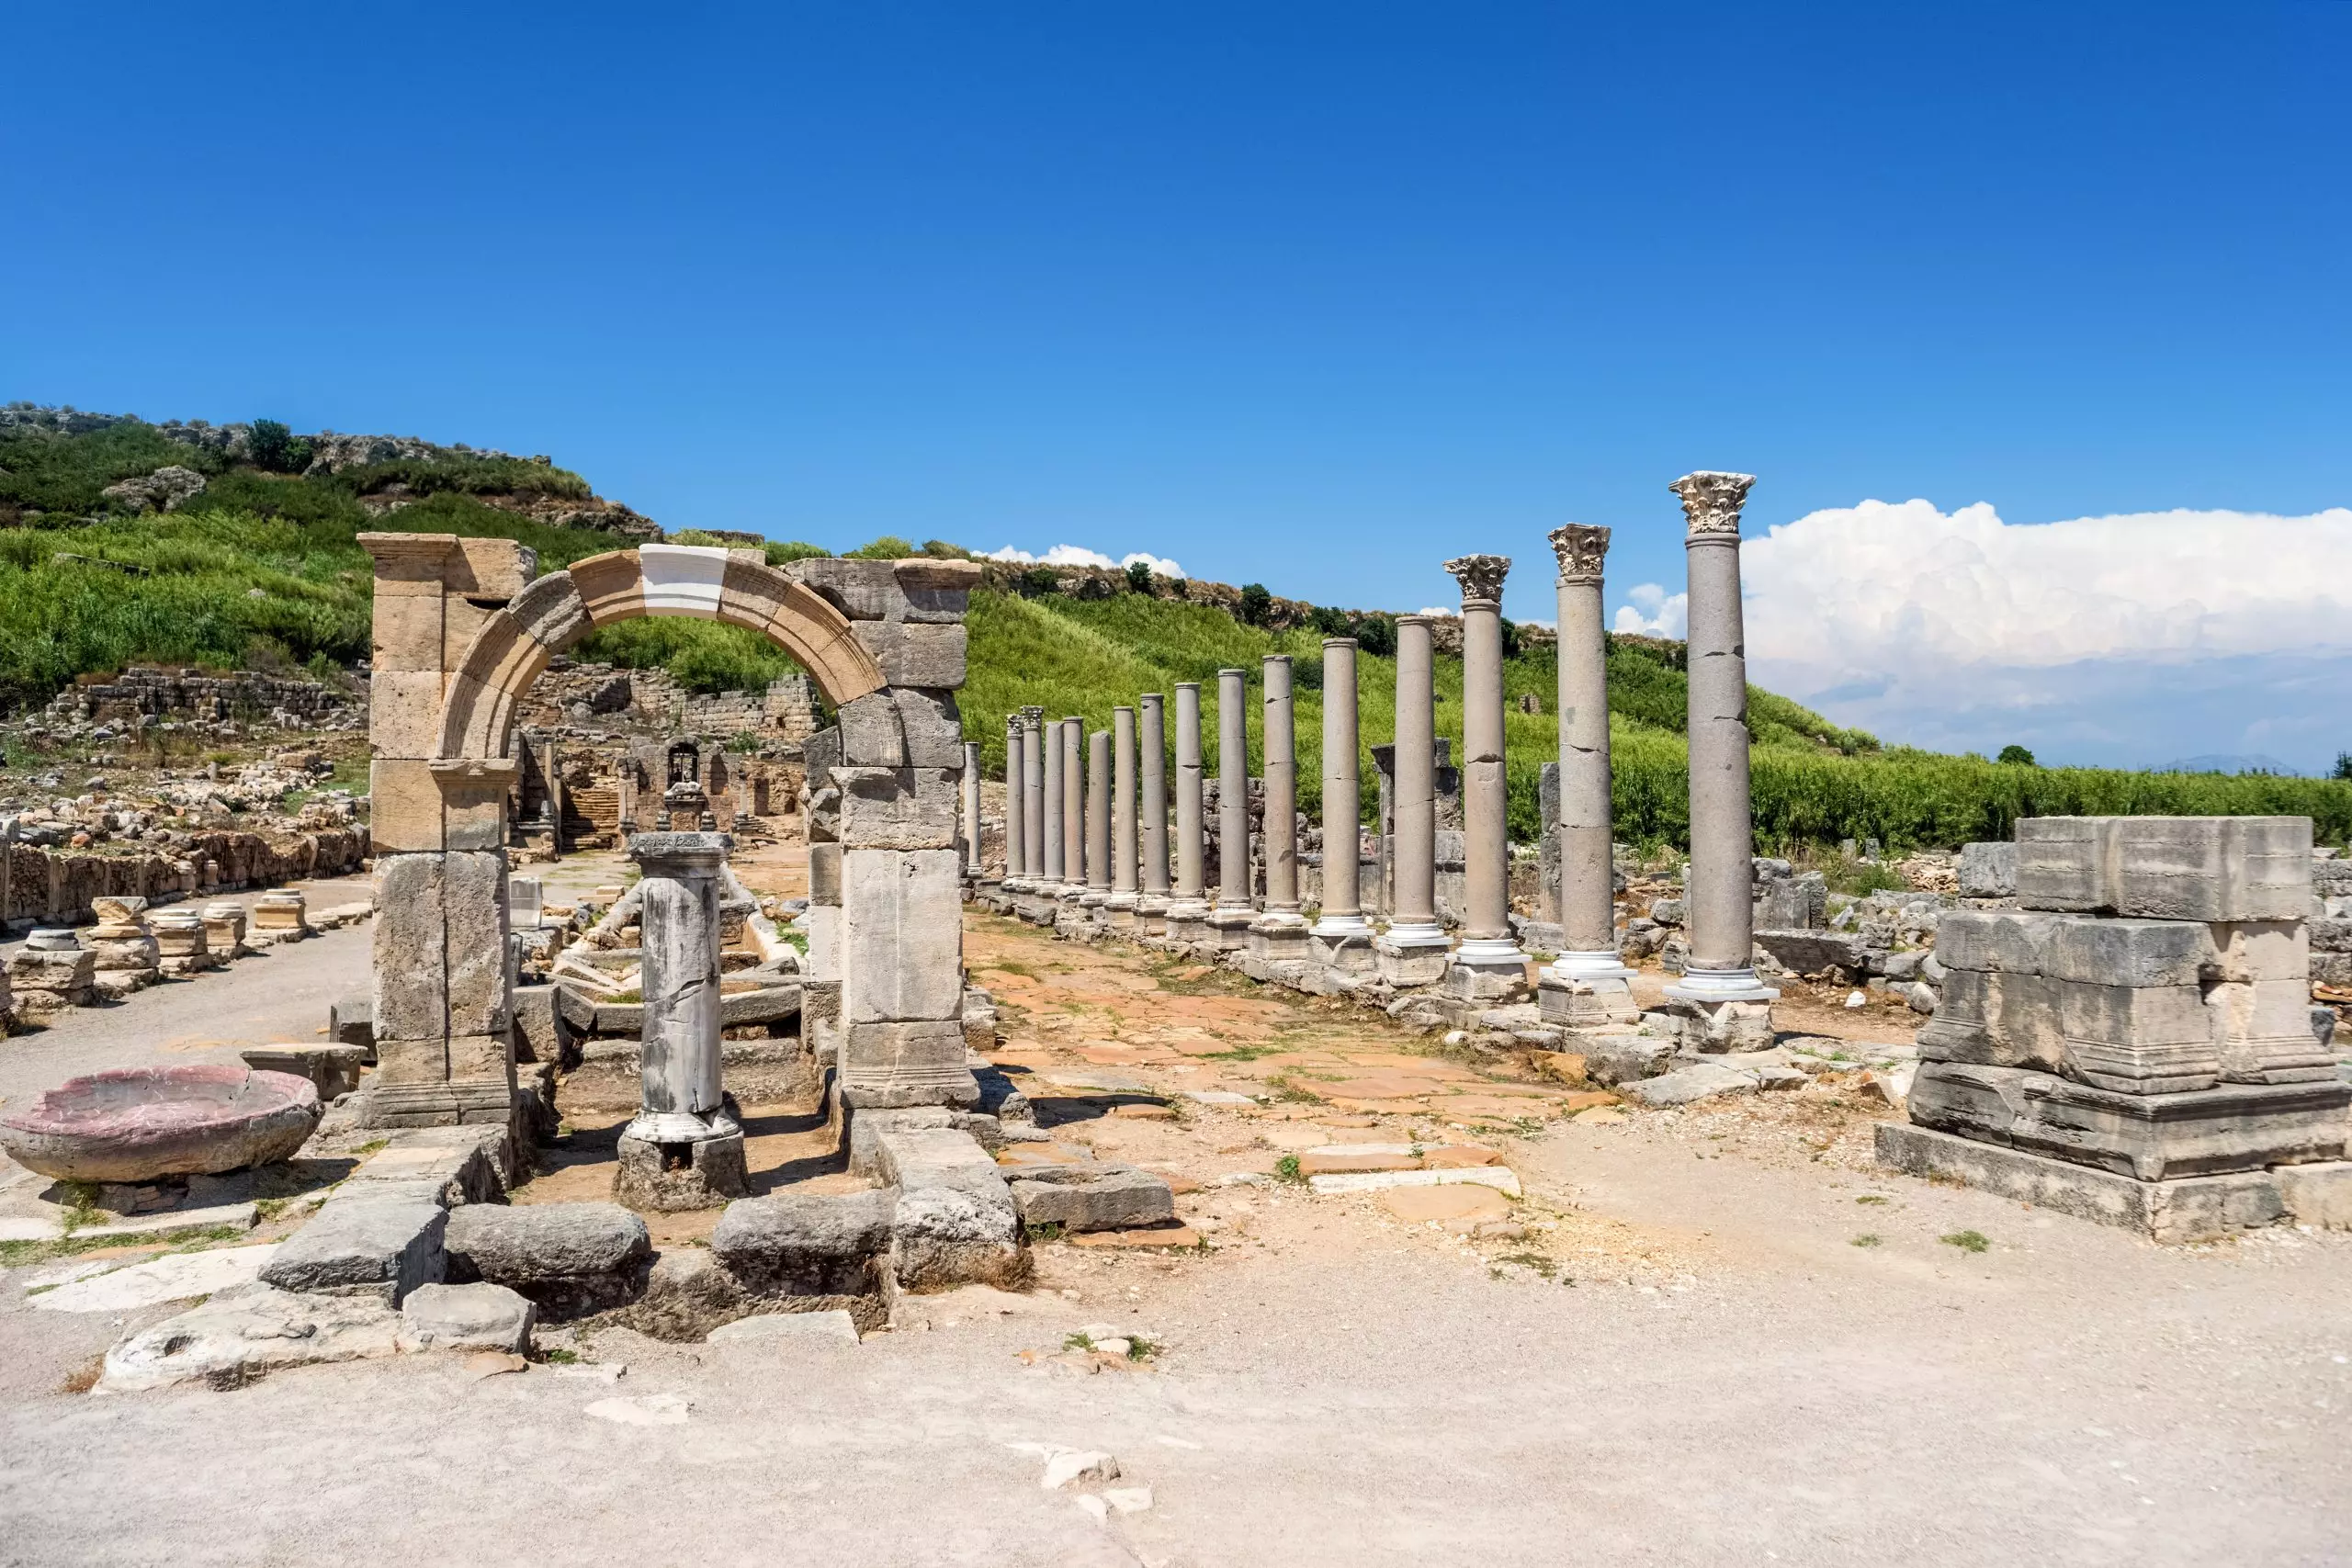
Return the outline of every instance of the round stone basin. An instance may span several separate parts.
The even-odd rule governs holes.
[[[78,1077],[42,1094],[31,1106],[0,1119],[0,1148],[32,1171],[62,1179],[105,1182],[141,1182],[170,1175],[211,1174],[288,1158],[314,1131],[323,1111],[315,1087],[307,1077],[230,1065],[116,1070]]]

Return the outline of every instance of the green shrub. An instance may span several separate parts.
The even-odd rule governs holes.
[[[884,536],[845,554],[846,558],[895,560],[913,557],[919,553],[913,545],[905,539],[895,536]]]
[[[1139,559],[1128,563],[1125,570],[1129,592],[1148,596],[1155,592],[1151,570],[1147,562]]]
[[[271,473],[300,474],[310,466],[313,454],[312,443],[307,438],[295,436],[287,424],[275,420],[258,419],[253,422],[247,440],[248,459],[257,468]]]

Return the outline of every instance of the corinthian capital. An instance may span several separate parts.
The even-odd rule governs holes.
[[[1031,728],[1039,728],[1044,720],[1045,709],[1041,705],[1029,705],[1022,707],[1019,711],[1019,716],[1025,725]]]
[[[1465,608],[1475,603],[1498,604],[1504,581],[1511,564],[1510,558],[1494,555],[1471,555],[1444,562],[1444,570],[1456,578],[1461,587]]]
[[[1548,536],[1557,559],[1560,581],[1599,581],[1601,578],[1611,531],[1607,526],[1569,524],[1552,531]]]
[[[1756,477],[1750,475],[1703,470],[1690,473],[1673,482],[1668,488],[1680,498],[1688,521],[1688,537],[1713,536],[1737,537],[1741,509]]]

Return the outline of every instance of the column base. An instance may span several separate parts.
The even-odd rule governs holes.
[[[1526,974],[1527,961],[1522,953],[1515,963],[1479,953],[1465,958],[1464,949],[1457,947],[1445,970],[1443,987],[1447,994],[1469,1002],[1507,1004],[1524,1000],[1531,990]]]
[[[1179,899],[1170,903],[1166,911],[1164,941],[1170,949],[1190,953],[1201,951],[1208,946],[1207,917],[1209,907],[1202,901]]]
[[[1368,941],[1374,934],[1371,923],[1361,912],[1355,913],[1324,913],[1309,930],[1314,937],[1338,940],[1361,937]]]
[[[744,1137],[729,1106],[707,1113],[644,1113],[632,1122],[618,1141],[613,1200],[628,1208],[666,1213],[713,1209],[749,1193]]]
[[[1166,933],[1166,918],[1171,902],[1166,895],[1145,893],[1137,896],[1136,903],[1134,933],[1136,939],[1147,943],[1157,945],[1164,941]]]
[[[1359,931],[1327,932],[1320,922],[1308,931],[1308,949],[1311,961],[1324,969],[1351,977],[1363,977],[1374,974],[1376,964],[1374,939],[1368,927]]]
[[[1220,905],[1208,912],[1204,918],[1207,943],[1214,951],[1221,953],[1239,950],[1248,944],[1250,925],[1256,918],[1256,912],[1246,906],[1227,906]]]
[[[1762,984],[1752,968],[1730,970],[1705,970],[1687,968],[1679,982],[1666,987],[1664,993],[1669,999],[1702,1004],[1723,1002],[1769,1002],[1779,998],[1779,990]]]
[[[1609,1026],[1638,1024],[1641,1013],[1626,980],[1620,978],[1561,978],[1555,964],[1538,972],[1537,993],[1540,1017],[1545,1023],[1574,1030],[1589,1030]]]
[[[1770,1049],[1776,1039],[1770,1003],[1779,992],[1756,985],[1749,995],[1727,998],[1682,987],[1668,987],[1664,1014],[1680,1021],[1680,1043],[1685,1049],[1708,1054]]]
[[[1260,914],[1248,929],[1248,951],[1242,965],[1243,972],[1262,982],[1287,985],[1298,989],[1305,987],[1305,969],[1310,953],[1306,920],[1295,910],[1270,909]]]
[[[1427,987],[1443,980],[1453,947],[1442,930],[1434,923],[1397,923],[1372,942],[1376,972],[1382,979],[1398,987]]]
[[[1138,897],[1136,893],[1114,891],[1109,897],[1103,907],[1109,926],[1114,931],[1132,936],[1136,927],[1136,909]]]

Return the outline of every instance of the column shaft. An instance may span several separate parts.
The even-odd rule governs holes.
[[[964,746],[964,771],[961,784],[961,800],[966,844],[966,870],[976,878],[982,871],[981,845],[980,749],[978,742],[966,742]]]
[[[1204,806],[1200,688],[1197,682],[1181,682],[1176,687],[1176,869],[1174,898],[1188,903],[1199,903],[1204,898]]]
[[[1290,657],[1270,654],[1263,659],[1263,701],[1264,791],[1261,831],[1266,863],[1266,912],[1295,913],[1299,908],[1296,820],[1296,764]]]
[[[1024,835],[1026,810],[1026,789],[1023,770],[1025,741],[1024,730],[1016,715],[1008,718],[1007,728],[1005,841],[1005,876],[1010,881],[1026,875],[1026,842]]]
[[[1219,671],[1219,821],[1220,884],[1217,905],[1222,909],[1248,909],[1251,903],[1251,879],[1250,863],[1245,679],[1245,671],[1231,669]]]
[[[1113,888],[1112,862],[1113,855],[1111,811],[1112,785],[1112,736],[1108,730],[1095,731],[1090,738],[1087,798],[1085,802],[1086,885],[1089,893],[1107,897]]]
[[[714,832],[661,832],[638,835],[628,850],[644,872],[639,891],[641,942],[641,1109],[628,1134],[648,1143],[690,1142],[734,1128],[722,1111],[719,892],[725,838]]]
[[[1110,881],[1114,897],[1125,897],[1129,908],[1137,891],[1138,854],[1136,735],[1135,709],[1117,705],[1113,714],[1112,747]]]
[[[1391,935],[1439,936],[1435,901],[1435,799],[1433,654],[1430,623],[1426,616],[1399,616],[1395,733],[1395,904]]]
[[[1066,881],[1067,818],[1062,806],[1068,788],[1068,771],[1065,747],[1060,742],[1058,723],[1050,727],[1056,733],[1043,737],[1043,861],[1040,874],[1046,884],[1057,886]]]
[[[1023,818],[1024,875],[1034,882],[1045,878],[1044,748],[1039,723],[1041,713],[1024,708],[1023,728],[1023,794],[1021,807]]]
[[[1315,930],[1321,934],[1363,934],[1370,929],[1362,915],[1360,878],[1360,790],[1356,642],[1354,638],[1330,638],[1323,643],[1323,885],[1320,917]]]
[[[1602,568],[1611,533],[1607,528],[1570,525],[1551,535],[1561,568],[1557,582],[1557,708],[1559,718],[1560,886],[1557,890],[1563,930],[1562,969],[1574,968],[1571,958],[1605,955],[1610,968],[1616,968],[1610,746]]]
[[[1465,904],[1462,957],[1500,964],[1523,960],[1510,934],[1508,897],[1509,857],[1500,593],[1510,560],[1498,556],[1472,556],[1447,562],[1447,568],[1462,583],[1464,658],[1464,778],[1465,832]]]
[[[1064,886],[1074,892],[1082,889],[1086,884],[1085,852],[1086,761],[1082,718],[1072,716],[1061,720],[1063,792]]]
[[[1139,697],[1140,798],[1140,886],[1145,897],[1166,897],[1170,892],[1167,750],[1162,694],[1151,692]]]

